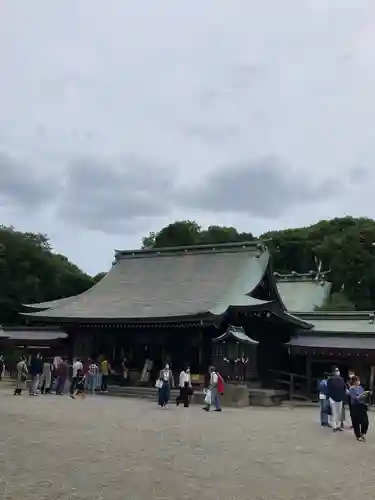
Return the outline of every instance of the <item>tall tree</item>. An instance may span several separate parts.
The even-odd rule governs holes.
[[[51,300],[80,293],[92,286],[94,282],[91,277],[84,273],[64,256],[53,253],[48,238],[44,235],[37,233],[24,233],[17,231],[12,227],[0,226],[0,324],[20,322],[22,318],[17,314],[21,309],[21,304]]]

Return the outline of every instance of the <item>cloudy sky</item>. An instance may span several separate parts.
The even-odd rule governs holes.
[[[21,2],[5,0],[0,3],[0,223],[49,234],[54,247],[90,273],[106,270],[112,261],[113,249],[139,247],[142,236],[177,219],[194,219],[203,225],[224,223],[257,234],[266,230],[308,224],[324,218],[348,214],[374,217],[373,188],[375,181],[375,0],[207,0],[201,1],[147,0],[37,0]]]

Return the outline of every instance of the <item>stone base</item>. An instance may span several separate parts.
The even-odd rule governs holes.
[[[225,387],[225,392],[221,399],[222,405],[228,407],[234,407],[241,408],[249,406],[249,389],[245,383],[237,383],[233,384],[228,382]]]
[[[274,406],[278,406],[287,398],[287,394],[285,391],[273,389],[251,388],[249,390],[249,404],[252,406],[261,406],[265,407]]]
[[[221,403],[223,407],[234,407],[241,408],[249,406],[249,390],[245,384],[239,383],[226,383],[225,387],[225,391],[223,396],[221,396]],[[193,395],[191,403],[194,404],[204,405],[204,400],[205,396],[203,392],[197,391]]]

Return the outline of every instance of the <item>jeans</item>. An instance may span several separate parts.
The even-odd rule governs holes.
[[[102,375],[101,386],[101,391],[106,392],[108,388],[108,375]]]
[[[96,387],[97,383],[97,376],[89,373],[87,377],[87,390],[93,394],[95,394]]]
[[[37,392],[40,379],[40,375],[38,373],[37,375],[33,375],[32,378],[29,391],[30,394],[36,394],[36,392]]]
[[[328,426],[329,420],[329,416],[327,412],[327,409],[328,411],[330,405],[329,400],[325,399],[320,399],[320,422],[322,426]]]
[[[59,395],[63,394],[64,392],[66,382],[66,378],[64,377],[59,377],[57,378],[56,389],[56,394]]]
[[[161,407],[165,407],[167,405],[170,398],[170,387],[168,382],[164,382],[162,387],[159,389],[158,396],[158,403]]]
[[[215,387],[211,389],[211,404],[207,406],[208,411],[209,410],[211,405],[213,404],[214,405],[216,410],[220,410],[221,409],[220,400],[220,395],[216,387]]]

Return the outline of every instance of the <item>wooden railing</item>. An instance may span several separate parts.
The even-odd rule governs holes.
[[[274,384],[282,387],[288,392],[288,396],[290,400],[294,399],[297,396],[304,396],[308,399],[312,399],[316,392],[315,387],[317,387],[318,379],[314,378],[308,379],[308,377],[303,375],[283,371],[269,370],[270,375],[272,375],[273,380]]]

